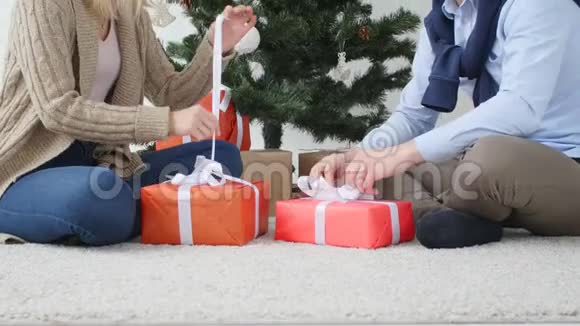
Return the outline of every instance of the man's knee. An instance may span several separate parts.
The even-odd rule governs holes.
[[[510,213],[510,209],[504,206],[506,191],[513,182],[514,155],[517,155],[518,139],[516,138],[499,136],[501,137],[491,137],[482,139],[469,149],[453,173],[451,191],[443,197],[444,204],[451,208],[494,220],[504,220]]]
[[[467,151],[456,170],[453,179],[453,187],[463,186],[472,190],[481,190],[481,186],[489,186],[507,178],[511,175],[510,170],[513,169],[520,151],[525,140],[519,138],[506,136],[494,136],[481,139],[471,148]]]

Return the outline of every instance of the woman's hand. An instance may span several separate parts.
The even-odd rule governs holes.
[[[211,138],[216,131],[219,135],[219,123],[215,116],[210,112],[206,110],[201,106],[195,105],[193,107],[179,111],[171,112],[170,123],[170,136],[191,136],[199,140]]]
[[[382,150],[361,150],[355,155],[345,169],[345,183],[355,187],[361,192],[370,194],[375,192],[374,187],[375,182],[383,179],[392,177],[396,175],[404,172],[413,166],[425,161],[416,148],[415,142],[414,141],[395,147]]]
[[[231,52],[234,48],[247,33],[249,31],[256,25],[257,17],[254,13],[252,7],[240,5],[235,7],[227,6],[224,11],[225,22],[223,28],[223,50],[224,54]],[[215,39],[215,23],[213,23],[209,32],[209,40],[213,47],[214,37]]]

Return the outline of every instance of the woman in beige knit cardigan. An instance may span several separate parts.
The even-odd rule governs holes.
[[[157,183],[176,172],[191,172],[196,155],[205,155],[212,149],[209,142],[199,142],[139,157],[129,151],[129,144],[150,142],[168,137],[190,135],[198,139],[208,139],[218,127],[216,119],[202,108],[193,105],[210,90],[212,77],[212,27],[209,37],[203,41],[190,65],[181,73],[176,72],[156,39],[149,16],[143,7],[143,0],[18,0],[14,11],[4,77],[0,89],[0,231],[31,242],[50,243],[75,240],[87,245],[106,245],[125,241],[139,233],[140,217],[137,202],[140,187]],[[251,7],[225,8],[224,43],[224,61],[230,60],[235,45],[257,23]],[[241,175],[241,159],[236,147],[218,142],[216,158],[234,175]],[[155,107],[142,105],[144,96],[154,103]]]

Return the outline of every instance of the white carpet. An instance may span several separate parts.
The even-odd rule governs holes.
[[[473,249],[446,251],[429,251],[414,243],[376,251],[354,250],[274,242],[269,236],[243,248],[229,248],[144,246],[132,244],[96,249],[67,248],[33,245],[0,247],[0,323],[21,322],[29,323],[38,322],[110,323],[127,322],[140,324],[230,322],[258,323],[281,322],[299,323],[342,322],[515,322],[532,321],[539,322],[580,321],[580,239],[566,238],[553,239],[531,238],[515,233],[502,243]]]

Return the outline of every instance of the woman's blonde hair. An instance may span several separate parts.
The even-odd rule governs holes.
[[[131,14],[129,15],[135,18],[138,18],[143,8],[146,4],[147,0],[92,0],[93,8],[98,15],[104,18],[113,19],[118,18],[120,13],[125,12]]]

